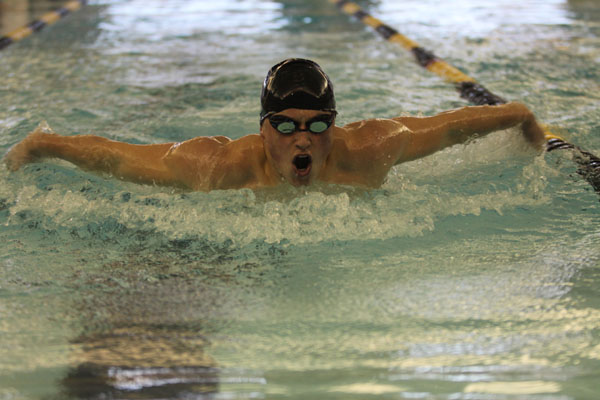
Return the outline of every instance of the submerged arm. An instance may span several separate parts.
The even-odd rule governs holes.
[[[504,105],[494,106],[472,106],[446,112],[430,117],[418,118],[404,117],[394,119],[404,124],[412,133],[409,140],[405,140],[404,147],[396,163],[413,160],[433,153],[446,147],[465,142],[471,138],[485,135],[494,131],[507,129],[519,125],[525,138],[533,147],[541,149],[544,142],[544,134],[542,129],[537,123],[533,114],[525,105],[518,103],[509,103]]]

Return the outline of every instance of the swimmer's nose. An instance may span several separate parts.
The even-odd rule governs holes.
[[[305,150],[309,148],[311,144],[311,140],[310,133],[308,132],[301,132],[303,131],[299,132],[298,133],[297,139],[295,144],[297,148],[301,150]]]

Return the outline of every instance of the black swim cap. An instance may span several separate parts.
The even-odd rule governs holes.
[[[283,61],[272,67],[268,73],[263,84],[261,96],[261,125],[268,113],[276,113],[291,108],[331,111],[335,111],[336,107],[332,83],[320,66],[311,60],[295,58],[291,58]]]

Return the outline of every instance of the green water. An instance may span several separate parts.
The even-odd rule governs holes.
[[[531,154],[517,131],[510,130],[394,168],[382,189],[368,191],[334,186],[188,193],[122,182],[78,170],[58,160],[29,166],[16,173],[0,170],[0,399],[245,399],[250,398],[285,399],[413,398],[434,399],[597,399],[600,387],[600,241],[598,196],[578,174],[569,153]],[[289,56],[315,58],[333,78],[338,98],[339,125],[370,117],[428,115],[465,104],[451,87],[417,66],[404,50],[386,42],[324,1],[102,1],[97,1],[40,34],[11,46],[0,54],[0,152],[4,152],[44,119],[60,134],[91,133],[135,143],[178,141],[201,135],[224,134],[234,138],[258,131],[259,91],[268,67]],[[361,2],[369,11],[505,97],[526,102],[540,118],[568,140],[600,154],[598,98],[600,12],[594,1],[504,1],[496,2]]]

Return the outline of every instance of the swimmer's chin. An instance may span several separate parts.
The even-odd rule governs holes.
[[[312,184],[312,181],[308,179],[295,179],[289,182],[291,185],[296,187],[309,186]]]
[[[294,174],[293,178],[288,180],[288,182],[292,185],[297,187],[304,186],[308,186],[312,184],[313,180],[311,174],[300,176],[298,174]]]

